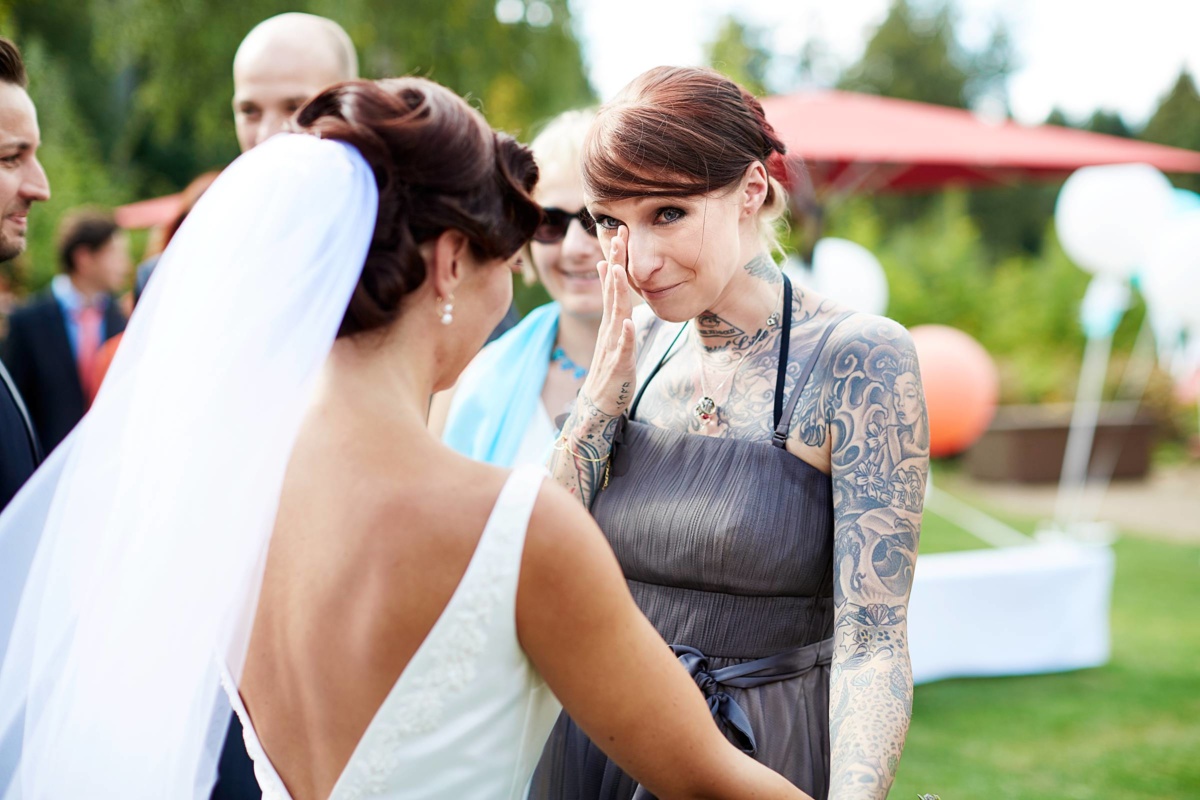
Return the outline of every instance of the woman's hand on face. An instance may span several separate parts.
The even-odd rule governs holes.
[[[601,412],[614,417],[624,413],[632,400],[636,381],[636,366],[635,329],[631,316],[632,300],[627,271],[628,258],[627,251],[628,229],[621,225],[612,241],[608,260],[599,262],[598,269],[602,283],[603,303],[602,318],[592,365],[582,391]]]

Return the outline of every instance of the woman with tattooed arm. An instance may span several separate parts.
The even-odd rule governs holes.
[[[905,329],[890,320],[851,312],[812,292],[792,286],[770,258],[774,223],[786,205],[782,188],[770,173],[785,151],[757,102],[740,87],[708,69],[658,68],[641,75],[599,113],[584,148],[584,189],[607,261],[600,263],[605,312],[593,364],[549,465],[556,478],[590,508],[614,548],[636,601],[698,682],[727,738],[816,798],[885,798],[896,771],[911,715],[912,683],[906,632],[906,609],[914,570],[928,462],[928,431],[914,347]],[[565,716],[559,720],[534,779],[532,798],[645,798],[647,792],[618,769]],[[645,298],[648,314],[631,313],[631,292]]]

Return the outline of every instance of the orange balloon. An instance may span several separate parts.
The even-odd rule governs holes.
[[[999,376],[997,368],[989,353],[971,336],[954,328],[941,325],[921,325],[910,330],[916,348],[927,407],[930,432],[930,454],[935,457],[954,455],[967,449],[986,431],[994,416],[999,397]]]

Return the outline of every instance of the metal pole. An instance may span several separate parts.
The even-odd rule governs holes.
[[[1121,383],[1117,391],[1117,398],[1130,400],[1123,413],[1119,412],[1112,421],[1115,426],[1122,427],[1132,424],[1138,416],[1155,362],[1153,330],[1148,313],[1142,323],[1129,362],[1124,371]],[[1084,495],[1079,518],[1072,522],[1090,522],[1095,520],[1101,503],[1111,482],[1123,445],[1119,440],[1115,446],[1098,453],[1092,467],[1084,476],[1085,484],[1081,491]]]
[[[1066,532],[1079,518],[1082,496],[1100,410],[1103,387],[1112,345],[1112,333],[1101,336],[1088,338],[1065,451],[1055,510],[1055,525],[1061,531]]]

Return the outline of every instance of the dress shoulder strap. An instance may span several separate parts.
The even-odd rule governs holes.
[[[833,330],[846,319],[853,315],[854,311],[847,311],[838,316],[827,325],[803,370],[800,374],[781,417],[778,421],[773,438],[773,443],[776,447],[784,448],[790,432],[791,422],[795,409],[812,373]]]
[[[524,464],[513,469],[500,492],[467,568],[447,608],[469,609],[480,631],[487,629],[499,636],[493,640],[498,647],[515,633],[515,606],[521,566],[530,518],[542,485],[549,473],[540,464]],[[437,631],[436,626],[430,637]]]
[[[483,538],[488,539],[494,534],[496,539],[512,541],[518,554],[522,551],[524,538],[534,506],[542,485],[548,474],[545,468],[538,464],[526,464],[514,468],[502,488],[487,524]],[[493,542],[481,540],[479,547],[491,546]]]
[[[679,328],[674,337],[653,369],[644,380],[640,381],[640,385],[629,411],[629,420],[635,420],[636,412],[646,388],[671,356],[678,341],[687,329],[688,324],[684,323]],[[656,333],[657,326],[662,322],[656,317],[652,325],[651,334]],[[645,352],[649,351],[653,336],[648,336],[644,346]],[[639,368],[641,359],[639,355]]]
[[[636,356],[635,369],[639,374],[642,370],[643,364],[648,354],[652,350],[652,345],[663,323],[660,317],[654,316],[649,323],[642,346]]]

